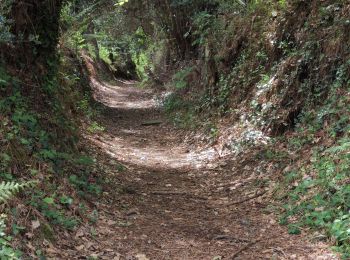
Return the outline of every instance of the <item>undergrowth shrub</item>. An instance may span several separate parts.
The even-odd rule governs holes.
[[[173,79],[172,83],[177,90],[182,90],[187,88],[189,83],[187,80],[188,75],[189,76],[193,69],[192,67],[187,67],[183,69],[176,72],[174,76],[173,75]]]
[[[36,182],[28,182],[20,184],[19,183],[11,182],[6,182],[4,181],[0,183],[0,204],[3,203],[4,203],[10,199],[15,194],[21,190],[25,189],[25,188],[33,186]]]
[[[96,113],[92,100],[91,93],[87,88],[86,77],[81,61],[73,56],[71,52],[64,51],[58,54],[57,60],[49,60],[47,76],[39,82],[33,82],[31,87],[38,91],[29,94],[24,91],[25,87],[28,83],[9,73],[9,66],[0,65],[0,202],[6,201],[18,191],[24,189],[25,193],[21,199],[24,204],[36,208],[37,212],[46,218],[46,222],[71,230],[75,229],[82,219],[72,213],[72,208],[68,207],[69,199],[60,199],[63,195],[64,179],[74,172],[78,178],[84,178],[85,182],[79,185],[71,184],[70,188],[76,188],[79,195],[84,196],[91,193],[97,196],[100,192],[100,186],[87,181],[94,170],[94,162],[89,156],[83,155],[86,151],[80,147],[78,128],[83,117],[86,121],[92,121]],[[17,259],[18,253],[10,247],[11,239],[0,226],[0,258],[5,255],[9,259]],[[25,188],[33,185],[32,180],[41,180],[35,192]],[[8,213],[9,221],[13,221],[14,217],[7,206],[4,211]],[[91,131],[99,131],[104,130],[95,124],[91,124]]]
[[[300,233],[301,226],[308,226],[316,230],[320,230],[334,242],[336,250],[341,252],[343,260],[350,258],[350,159],[350,120],[348,115],[350,111],[349,99],[350,81],[348,74],[343,73],[348,70],[349,63],[338,68],[336,79],[330,89],[330,94],[324,105],[303,113],[298,128],[298,135],[288,141],[291,151],[297,152],[309,147],[313,147],[310,161],[303,161],[302,165],[287,173],[285,179],[286,185],[290,187],[286,193],[288,200],[284,207],[284,214],[281,219],[281,223],[289,225],[289,233]]]
[[[79,223],[79,219],[70,212],[64,207],[69,207],[73,202],[72,198],[65,196],[60,197],[55,193],[49,195],[42,191],[35,191],[31,196],[29,203],[29,205],[35,208],[40,211],[43,215],[51,224],[58,225],[66,229],[71,230],[75,229]]]
[[[192,102],[187,102],[177,93],[173,93],[168,96],[167,96],[163,102],[163,106],[171,121],[177,126],[181,128],[188,128],[193,129],[198,125],[198,121],[196,117],[195,107]]]
[[[288,193],[289,203],[285,205],[285,214],[281,220],[283,224],[288,224],[290,233],[300,233],[300,225],[306,225],[312,228],[324,230],[327,235],[334,239],[337,249],[343,253],[344,260],[350,257],[350,180],[349,176],[350,166],[350,158],[349,154],[350,148],[350,137],[340,139],[334,146],[327,149],[315,149],[310,165],[306,165],[297,172],[289,172],[285,181],[290,181],[294,188]],[[298,216],[298,222],[292,221],[290,224],[291,216]]]
[[[6,235],[5,230],[6,232],[6,226],[5,222],[7,217],[5,214],[1,214],[0,217],[0,259],[9,260],[15,260],[19,259],[22,255],[22,253],[18,250],[13,249],[11,245],[12,237],[13,236]]]
[[[167,111],[171,111],[170,116],[178,122],[191,121],[204,121],[202,117],[214,117],[229,116],[232,111],[232,118],[239,118],[240,108],[249,109],[247,119],[266,134],[280,136],[289,131],[295,133],[284,139],[290,151],[280,159],[275,153],[263,155],[263,159],[295,162],[291,155],[312,152],[311,161],[301,157],[302,164],[290,165],[293,170],[288,172],[285,177],[284,194],[287,198],[281,223],[288,225],[290,233],[299,234],[304,225],[319,231],[332,240],[345,259],[350,259],[350,195],[349,162],[350,106],[349,92],[350,52],[346,44],[349,40],[349,4],[345,1],[268,1],[220,1],[217,11],[203,9],[192,17],[192,27],[185,36],[194,39],[193,43],[199,53],[192,59],[201,59],[197,66],[201,74],[200,81],[195,83],[199,86],[191,86],[190,91],[170,96],[164,104]],[[173,84],[180,89],[186,89],[189,83],[184,70],[180,70],[174,78]],[[199,90],[198,96],[192,93]],[[216,135],[215,127],[212,134]]]

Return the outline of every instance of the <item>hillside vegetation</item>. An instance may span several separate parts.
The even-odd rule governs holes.
[[[208,133],[221,141],[221,150],[238,154],[244,150],[263,145],[265,151],[261,156],[262,160],[278,161],[275,174],[279,176],[276,197],[282,203],[281,224],[288,225],[290,233],[299,234],[304,224],[332,238],[345,259],[349,257],[349,208],[350,204],[349,165],[349,123],[350,31],[349,16],[350,6],[346,1],[280,1],[276,2],[256,1],[244,4],[237,1],[236,5],[219,2],[213,11],[205,8],[192,16],[192,22],[188,32],[192,37],[193,57],[189,59],[173,77],[177,90],[166,100],[165,104],[176,123],[190,127],[203,126]]]
[[[116,124],[124,124],[141,120],[135,111],[130,116],[134,121],[125,121],[122,109],[111,112],[120,102],[120,95],[129,98],[130,104],[150,91],[159,97],[158,103],[165,112],[170,125],[176,129],[178,136],[169,131],[169,138],[178,138],[177,142],[195,147],[211,147],[217,152],[220,162],[225,165],[242,157],[253,159],[232,169],[232,180],[236,172],[244,168],[267,178],[262,185],[268,192],[269,208],[279,222],[291,235],[312,234],[313,240],[325,242],[344,259],[350,259],[350,4],[347,0],[105,0],[101,1],[59,0],[44,1],[34,0],[4,0],[0,5],[0,259],[45,259],[52,245],[62,246],[61,238],[89,225],[92,238],[101,218],[99,204],[107,203],[111,190],[130,195],[135,193],[125,188],[121,177],[115,182],[108,172],[115,171],[122,173],[133,168],[135,163],[125,166],[120,158],[113,158],[123,147],[104,153],[95,144],[107,134],[116,138],[124,129],[112,126],[106,116]],[[126,90],[119,95],[110,90],[113,82],[119,82]],[[129,85],[137,83],[143,94],[129,94]],[[163,123],[162,119],[140,123],[154,128]],[[139,108],[151,101],[137,103]],[[151,146],[146,154],[152,154]],[[100,259],[94,256],[85,259]]]

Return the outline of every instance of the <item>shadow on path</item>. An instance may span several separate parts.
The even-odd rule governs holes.
[[[224,259],[338,259],[327,251],[327,245],[321,242],[310,243],[304,235],[295,236],[288,235],[286,228],[278,225],[274,211],[270,204],[269,199],[272,193],[265,184],[268,180],[268,174],[257,176],[253,168],[259,164],[258,156],[259,150],[252,151],[247,158],[238,157],[226,162],[219,161],[214,149],[191,151],[182,141],[182,135],[175,128],[168,124],[151,91],[137,88],[134,82],[120,82],[116,86],[92,80],[95,97],[107,107],[100,122],[107,129],[104,133],[88,137],[100,151],[104,160],[112,165],[106,173],[110,181],[105,197],[99,204],[100,216],[96,226],[95,235],[85,241],[89,246],[83,246],[85,255],[95,254],[101,259],[177,259],[181,260]],[[113,164],[121,161],[126,167],[125,171],[113,170]],[[82,227],[76,234],[89,233],[89,227]],[[207,165],[213,162],[218,163],[218,167],[212,168]],[[78,253],[72,250],[67,253],[67,257]],[[155,125],[144,125],[150,121],[158,121]],[[245,198],[259,194],[260,196],[244,201]]]

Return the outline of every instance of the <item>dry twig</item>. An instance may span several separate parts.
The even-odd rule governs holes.
[[[235,259],[238,255],[250,247],[254,245],[260,241],[261,239],[262,238],[255,240],[249,243],[241,248],[232,255],[231,259]]]
[[[250,200],[252,200],[259,197],[263,195],[268,191],[266,190],[259,192],[254,195],[250,197],[245,198],[241,200],[224,205],[226,206],[230,206],[240,204],[246,202]]]

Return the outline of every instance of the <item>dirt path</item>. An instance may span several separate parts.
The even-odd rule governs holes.
[[[132,82],[120,82],[116,86],[93,81],[96,91],[96,98],[107,106],[101,122],[107,129],[103,134],[91,137],[91,141],[97,146],[109,167],[110,189],[106,191],[104,199],[97,205],[101,214],[94,230],[87,226],[78,230],[74,238],[74,247],[67,248],[64,252],[67,259],[84,259],[89,256],[98,256],[98,259],[236,259],[335,259],[323,243],[315,241],[311,244],[309,237],[288,235],[286,228],[277,224],[273,208],[268,202],[271,191],[267,191],[266,184],[269,177],[267,173],[257,176],[252,169],[259,164],[257,150],[248,156],[235,158],[229,161],[220,161],[214,149],[199,151],[193,151],[182,142],[182,134],[167,123],[162,112],[156,105],[153,94],[149,91],[137,89]],[[125,164],[126,170],[117,169],[117,161]]]

